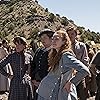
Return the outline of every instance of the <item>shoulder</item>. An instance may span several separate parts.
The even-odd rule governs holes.
[[[81,42],[77,42],[76,45],[76,47],[83,51],[83,50],[87,50],[86,47],[85,43]]]
[[[47,50],[43,47],[41,47],[37,49],[35,53],[35,55],[38,55],[38,52],[40,54],[41,53],[46,51]]]
[[[63,53],[61,58],[63,59],[68,58],[66,59],[70,59],[76,56],[70,52],[65,52]]]
[[[43,51],[43,47],[39,47],[38,49],[37,47],[36,53],[41,51],[42,49]]]
[[[85,43],[81,42],[78,42],[78,46],[79,45],[83,47],[86,47]]]

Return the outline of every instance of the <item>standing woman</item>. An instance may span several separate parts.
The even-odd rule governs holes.
[[[70,44],[71,46],[70,40],[66,32],[61,30],[60,30],[55,33],[54,34],[52,40],[52,49],[49,55],[49,61],[50,71],[46,77],[42,80],[37,91],[38,95],[38,100],[77,100],[77,96],[76,87],[81,80],[90,73],[88,68],[81,62],[75,58],[72,50]],[[73,71],[74,69],[78,71],[77,72],[74,77]]]
[[[0,73],[0,94],[4,94],[5,92],[9,91],[9,83],[8,78],[3,75]],[[8,41],[4,39],[4,41],[3,39],[1,44],[0,51],[0,60],[1,60],[7,56],[8,54],[7,48],[8,46]],[[4,69],[5,70],[8,72],[10,71],[8,70],[10,67],[8,64]],[[8,67],[9,67],[9,68],[8,68]]]
[[[0,61],[0,73],[7,77],[11,79],[10,89],[9,94],[8,100],[32,100],[31,85],[29,82],[27,77],[29,76],[27,75],[26,75],[30,62],[30,57],[31,57],[30,55],[25,53],[24,50],[26,47],[26,42],[24,38],[22,37],[17,36],[17,37],[14,38],[13,43],[14,41],[16,51],[13,53],[8,55],[7,57]],[[2,68],[8,64],[9,62],[12,68],[13,74],[13,76],[6,72],[6,71]]]

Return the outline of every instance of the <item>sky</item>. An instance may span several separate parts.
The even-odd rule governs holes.
[[[73,20],[76,25],[85,27],[86,30],[89,29],[91,30],[89,31],[100,32],[100,0],[38,0],[38,2],[42,7],[47,8],[48,8],[49,12],[51,12],[55,14],[59,14],[61,17],[64,16],[68,18],[70,21],[70,19]]]

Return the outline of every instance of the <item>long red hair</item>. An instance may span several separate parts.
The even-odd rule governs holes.
[[[49,60],[48,58],[50,69],[53,70],[55,69],[57,64],[59,64],[60,59],[63,53],[67,51],[69,52],[73,52],[71,48],[71,42],[69,37],[66,31],[62,30],[58,30],[57,32],[56,30],[56,34],[58,34],[62,39],[63,42],[64,40],[64,44],[63,44],[58,52],[54,49],[51,50],[49,54]]]

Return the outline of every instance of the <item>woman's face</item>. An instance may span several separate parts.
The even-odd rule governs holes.
[[[16,43],[18,42],[15,43],[16,47],[15,47],[17,52],[20,52],[24,50],[25,49],[25,45],[24,45],[20,43]]]
[[[52,47],[58,51],[64,43],[64,40],[63,42],[61,36],[58,36],[60,35],[55,33],[52,38]]]

